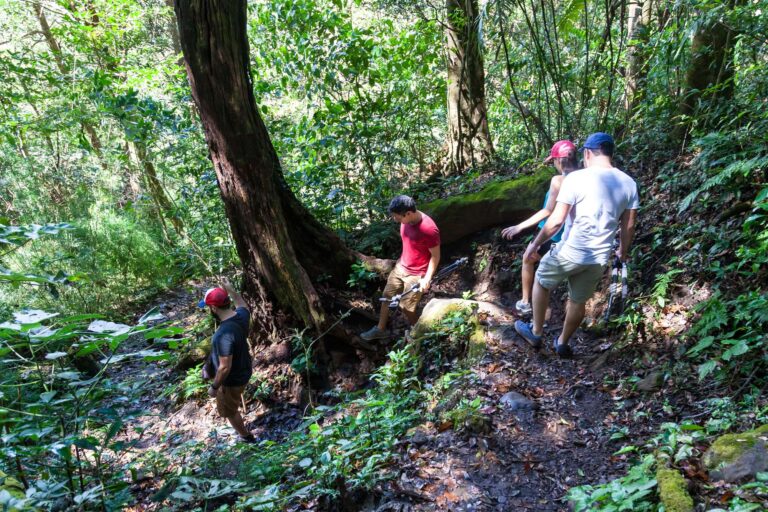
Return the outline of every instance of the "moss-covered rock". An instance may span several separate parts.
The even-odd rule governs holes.
[[[694,508],[694,502],[688,491],[686,479],[676,470],[667,468],[660,466],[657,470],[656,477],[659,490],[660,500],[664,505],[666,512],[693,512]]]
[[[491,182],[482,189],[472,193],[451,196],[447,198],[430,202],[420,206],[421,210],[427,213],[433,218],[440,229],[442,243],[447,244],[473,233],[493,226],[510,225],[525,219],[540,208],[553,173],[548,168],[546,171],[505,181]]]
[[[7,492],[8,494],[3,501],[3,509],[12,512],[16,512],[22,509],[15,503],[18,500],[24,500],[26,497],[25,491],[23,485],[16,479],[8,475],[4,472],[0,470],[0,493]],[[23,510],[30,510],[30,509],[23,505]]]
[[[723,435],[716,440],[705,454],[703,458],[704,465],[710,472],[710,477],[714,480],[722,480],[733,482],[749,476],[753,476],[760,472],[768,470],[768,425],[764,425],[759,428],[741,433]]]
[[[478,313],[485,313],[491,315],[497,315],[502,314],[500,308],[492,304],[483,302],[459,299],[432,299],[426,305],[418,321],[411,329],[411,337],[414,341],[415,349],[419,350],[422,339],[430,333],[438,330],[442,320],[458,311],[467,310],[472,311],[467,322],[471,330],[467,341],[466,352],[461,355],[471,361],[478,359],[485,354],[486,346],[485,331],[478,318]]]

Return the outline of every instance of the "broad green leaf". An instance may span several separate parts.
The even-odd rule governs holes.
[[[737,343],[723,353],[722,358],[723,360],[730,361],[734,357],[742,355],[746,353],[750,350],[750,347],[745,340],[741,339],[742,340],[735,340]]]
[[[714,360],[710,360],[698,366],[698,374],[700,382],[706,377],[713,371],[714,371],[717,366],[717,362]]]

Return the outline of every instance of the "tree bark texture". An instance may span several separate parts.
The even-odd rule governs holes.
[[[346,278],[355,257],[331,231],[319,224],[299,202],[285,182],[278,158],[257,108],[252,89],[246,28],[246,0],[176,0],[175,7],[182,49],[193,96],[201,117],[212,161],[218,178],[221,195],[245,276],[245,292],[252,297],[272,297],[285,310],[291,312],[305,324],[321,328],[327,321],[311,278],[324,273],[342,280]]]
[[[487,110],[485,101],[484,66],[478,31],[478,22],[479,12],[477,0],[446,0],[447,19],[446,26],[447,93],[448,127],[448,157],[443,174],[451,174],[489,161],[493,155],[494,151],[487,120]]]
[[[648,42],[653,4],[653,0],[628,0],[627,31],[629,42],[627,49],[628,59],[628,65],[625,86],[625,108],[629,115],[636,105],[641,101],[644,88],[644,84],[647,73],[647,51],[646,46]]]
[[[702,12],[703,18],[710,22],[701,23],[691,42],[691,60],[686,73],[686,91],[681,104],[681,113],[688,116],[694,115],[700,102],[704,100],[727,100],[733,97],[733,51],[737,33],[727,25],[722,16],[712,19],[707,12]],[[738,4],[738,0],[727,1],[728,8],[732,9]]]

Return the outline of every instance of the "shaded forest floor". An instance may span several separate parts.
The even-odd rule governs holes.
[[[627,347],[620,332],[597,333],[579,330],[573,340],[576,357],[572,360],[559,360],[547,347],[536,353],[513,331],[514,312],[509,308],[509,316],[486,319],[486,354],[466,369],[470,385],[461,389],[461,399],[480,399],[479,420],[472,428],[457,428],[434,417],[414,427],[397,444],[395,460],[387,469],[388,476],[368,495],[355,497],[354,510],[568,510],[563,495],[574,485],[603,483],[627,471],[631,454],[617,453],[625,443],[639,444],[657,431],[660,424],[696,414],[696,396],[668,381],[653,383],[645,393],[636,387],[653,366],[652,355],[643,356],[643,347]],[[123,439],[133,447],[128,456],[143,470],[134,479],[133,491],[139,502],[135,510],[158,510],[163,499],[153,502],[168,476],[193,462],[225,481],[236,481],[240,468],[232,464],[216,465],[216,459],[229,451],[249,448],[237,444],[233,429],[216,415],[213,399],[181,399],[184,375],[165,362],[150,363],[132,358],[112,369],[109,377],[137,390],[137,399],[124,410],[142,409],[145,413],[128,419]],[[463,290],[474,289],[478,298],[507,306],[517,300],[519,285],[518,260],[524,245],[501,242],[490,232],[446,250],[446,263],[466,254],[472,258],[471,266],[433,289],[422,305],[432,297],[460,297]],[[258,358],[262,363],[246,394],[246,424],[260,440],[279,441],[300,424],[307,408],[291,389],[302,379],[290,370],[289,359]],[[328,383],[339,391],[368,385],[367,375],[392,347],[396,339],[378,344],[376,353],[348,352],[342,357],[331,354],[337,370]],[[189,329],[206,318],[195,304],[207,285],[199,284],[167,294],[157,305],[173,324]],[[553,294],[552,313],[545,332],[550,340],[559,333],[562,322],[565,287]],[[254,398],[254,388],[265,382],[271,387],[270,397]],[[123,350],[133,352],[147,348],[141,339],[124,345]],[[359,306],[372,303],[359,295],[354,302]],[[402,319],[395,318],[395,333],[402,332]],[[317,501],[304,503],[310,508],[321,508]],[[605,302],[605,289],[594,303]]]

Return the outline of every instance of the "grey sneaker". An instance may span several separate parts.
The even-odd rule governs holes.
[[[387,331],[379,329],[378,326],[375,326],[370,329],[360,334],[360,336],[363,340],[370,341],[389,338],[389,334]]]
[[[515,307],[518,312],[519,313],[524,316],[527,316],[532,314],[532,308],[530,304],[521,300],[516,302]]]

